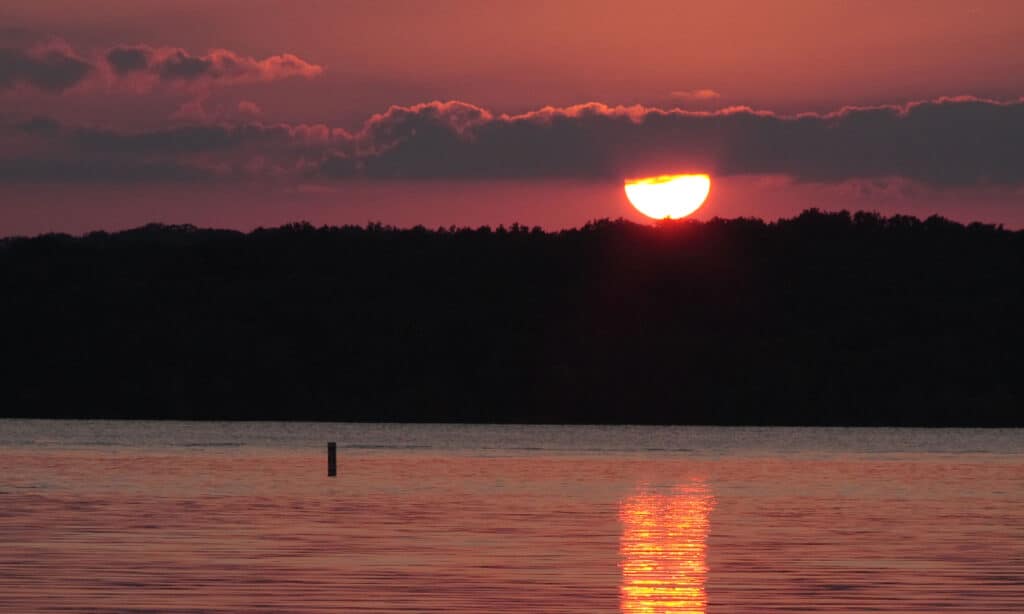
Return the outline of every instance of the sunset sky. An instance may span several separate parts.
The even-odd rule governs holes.
[[[246,229],[305,219],[316,224],[383,223],[434,226],[522,223],[560,229],[604,217],[644,220],[624,198],[623,178],[668,173],[708,172],[713,178],[710,198],[694,217],[779,217],[812,207],[942,216],[1024,227],[1024,3],[1014,0],[693,2],[654,0],[644,2],[302,1],[243,0],[154,2],[131,0],[36,0],[0,4],[0,235],[119,229],[155,221]]]

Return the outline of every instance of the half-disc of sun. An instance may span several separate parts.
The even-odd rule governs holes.
[[[697,210],[705,202],[710,190],[710,177],[705,174],[684,174],[680,175],[665,175],[640,179],[630,179],[625,182],[625,192],[629,202],[641,213],[654,219],[679,219],[688,216]]]

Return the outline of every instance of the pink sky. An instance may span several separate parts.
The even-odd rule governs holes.
[[[623,174],[706,171],[715,177],[711,198],[696,216],[790,216],[806,207],[861,209],[1024,225],[1024,102],[1024,5],[1018,2],[902,1],[839,3],[809,1],[688,3],[669,0],[633,3],[529,2],[506,5],[473,2],[195,1],[140,3],[129,0],[39,0],[0,8],[0,235],[119,228],[158,220],[244,228],[307,219],[315,223],[474,224],[523,223],[557,229],[602,217],[640,219],[621,195]]]

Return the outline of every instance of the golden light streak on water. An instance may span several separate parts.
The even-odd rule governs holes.
[[[680,488],[671,493],[641,492],[623,500],[620,506],[620,519],[622,526],[620,545],[622,579],[621,590],[621,610],[625,613],[664,614],[705,613],[707,606],[706,580],[707,570],[706,555],[710,513],[716,502],[704,485],[698,484]]]

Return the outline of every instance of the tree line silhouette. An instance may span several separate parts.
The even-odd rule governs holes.
[[[3,320],[1,415],[29,417],[619,423],[995,426],[1024,426],[1024,232],[983,224],[962,225],[943,219],[810,210],[794,218],[769,223],[756,219],[667,222],[648,226],[606,219],[556,233],[527,227],[402,229],[379,225],[316,228],[304,223],[246,233],[157,224],[122,232],[0,240],[0,316]]]

